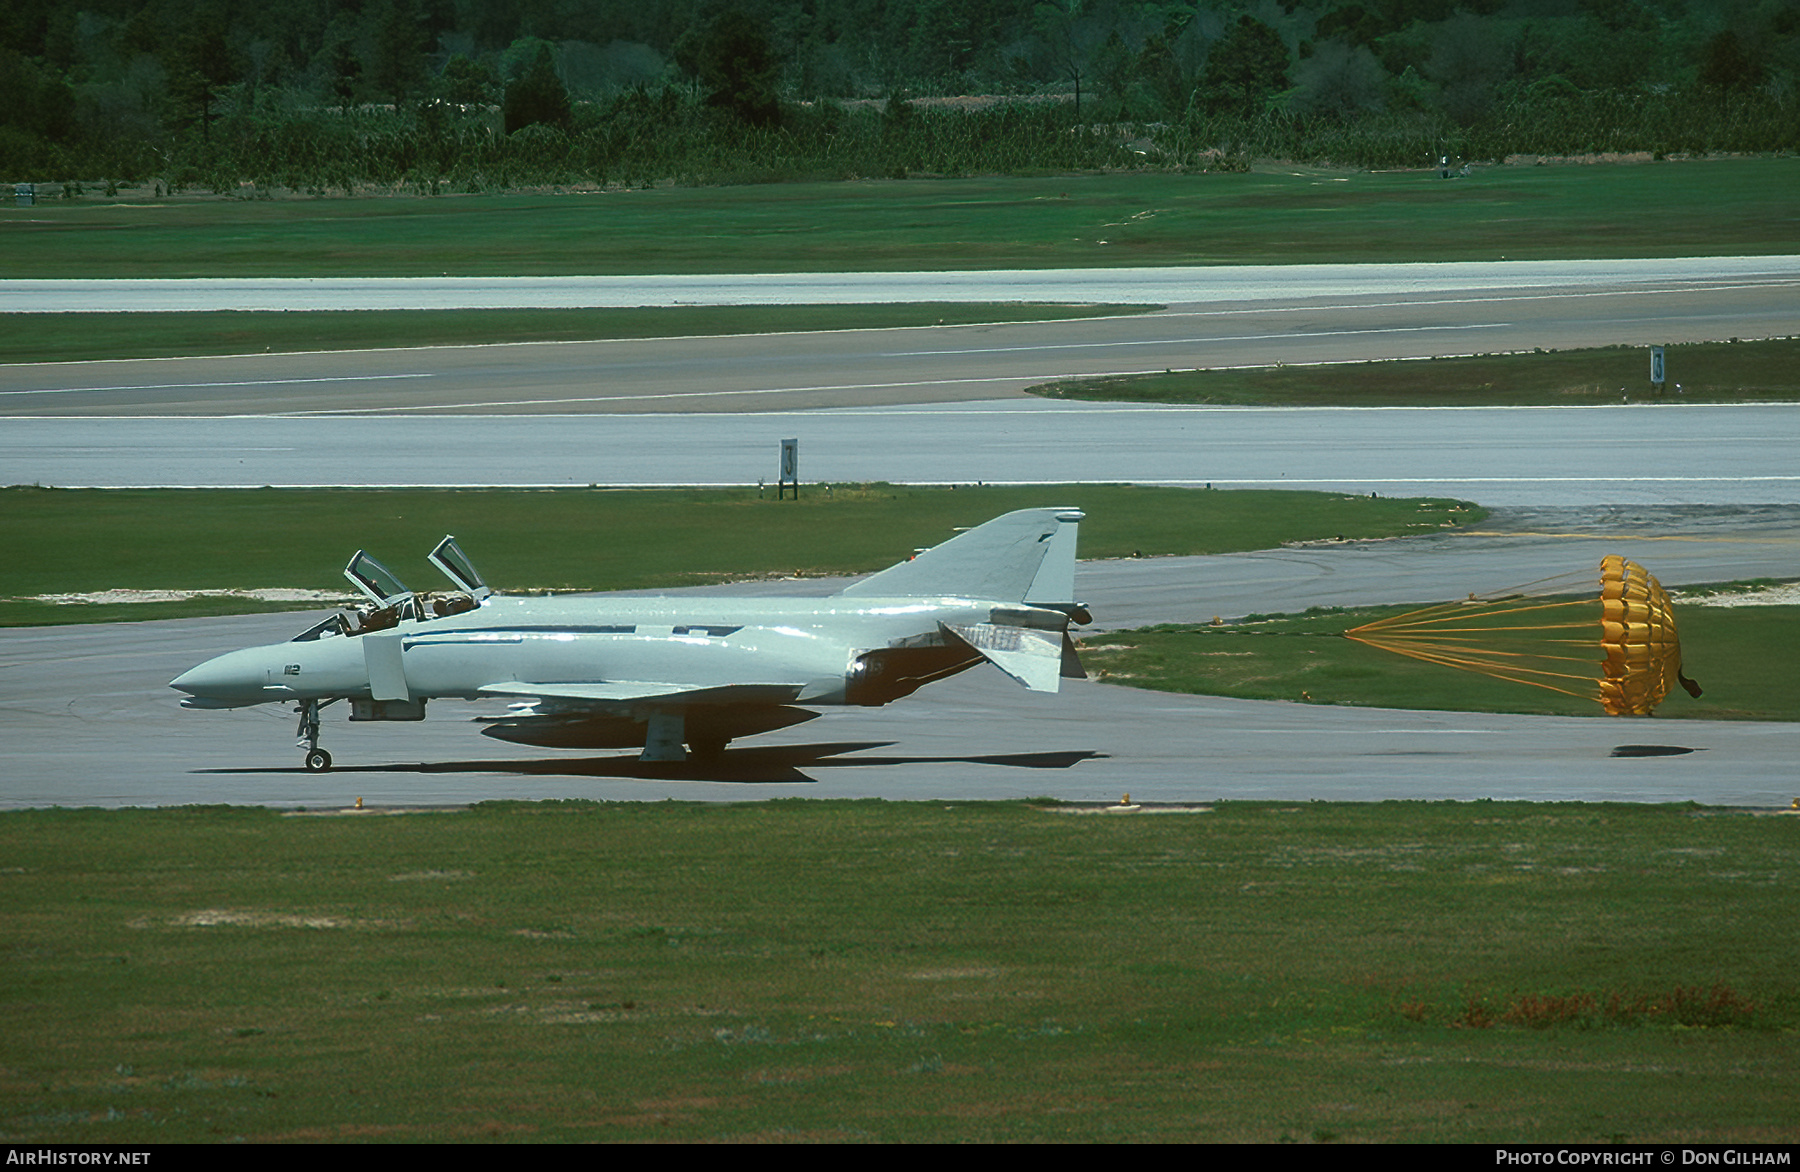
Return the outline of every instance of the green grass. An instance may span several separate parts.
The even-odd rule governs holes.
[[[1644,347],[1615,347],[1459,358],[1194,371],[1057,382],[1029,388],[1032,393],[1054,398],[1115,401],[1283,406],[1553,406],[1618,404],[1623,387],[1633,401],[1655,401],[1649,378],[1648,350]],[[1790,401],[1800,397],[1800,338],[1674,345],[1665,347],[1667,380],[1660,401],[1721,403]]]
[[[1069,319],[1148,312],[1151,306],[920,303],[859,306],[755,306],[601,309],[294,312],[201,312],[0,314],[0,364],[405,347],[767,333],[805,330],[844,330]]]
[[[1354,497],[1306,492],[1231,492],[1110,485],[931,488],[875,484],[807,487],[801,501],[777,501],[753,488],[713,490],[69,490],[17,488],[0,490],[0,625],[162,618],[244,609],[295,609],[293,603],[221,607],[216,601],[100,608],[17,601],[27,595],[112,589],[257,588],[346,588],[340,569],[357,547],[365,548],[415,586],[443,585],[422,558],[445,533],[454,533],[497,589],[623,589],[764,576],[845,574],[877,570],[949,538],[956,526],[972,526],[1014,509],[1071,503],[1088,510],[1080,550],[1084,557],[1227,552],[1335,536],[1380,537],[1422,532],[1482,520],[1486,511],[1456,501]]]
[[[0,993],[0,1138],[15,1143],[435,1141],[1779,1142],[1800,1139],[1792,1108],[1800,991],[1786,934],[1800,854],[1790,821],[1674,806],[1471,804],[1230,804],[1184,816],[1071,816],[1007,804],[785,802],[746,804],[499,804],[457,813],[321,818],[222,808],[0,812],[0,933],[7,942]]]
[[[1589,716],[1604,715],[1595,702],[1401,656],[1340,637],[1342,631],[1413,606],[1317,609],[1298,616],[1257,617],[1216,627],[1171,625],[1108,634],[1083,641],[1083,662],[1091,674],[1111,682],[1158,690],[1264,700],[1395,708]],[[1658,718],[1800,721],[1800,669],[1794,633],[1800,629],[1800,606],[1707,607],[1676,602],[1684,670],[1706,689],[1698,700],[1676,689],[1656,711]],[[1599,638],[1597,607],[1594,638]]]
[[[664,188],[584,194],[268,201],[197,199],[48,202],[33,208],[0,207],[0,277],[400,276],[818,271],[1361,261],[1428,261],[1790,253],[1800,237],[1800,159],[1762,158],[1624,166],[1484,168],[1468,179],[1444,182],[1432,172],[1374,173],[1285,167],[1246,174],[1121,174],[1054,177],[773,184],[725,188]]]

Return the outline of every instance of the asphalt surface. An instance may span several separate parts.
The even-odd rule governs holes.
[[[1206,801],[1221,798],[1301,800],[1478,799],[1681,801],[1777,807],[1800,795],[1800,725],[1658,719],[1552,718],[1356,709],[1180,696],[1074,681],[1056,696],[1029,693],[984,666],[879,710],[837,709],[810,723],[737,743],[713,766],[647,767],[625,752],[557,752],[483,739],[468,720],[502,705],[433,701],[423,724],[353,725],[328,708],[324,740],[339,764],[329,775],[305,774],[293,742],[293,716],[276,706],[221,712],[183,711],[166,681],[195,663],[229,649],[287,638],[315,622],[316,613],[0,631],[0,737],[6,759],[0,806],[226,803],[289,805],[439,805],[491,799],[740,800],[799,795],[909,799],[1051,796],[1072,800]],[[1670,584],[1792,573],[1800,548],[1800,508],[1503,511],[1479,532],[1397,542],[1358,542],[1218,557],[1083,563],[1077,582],[1101,629],[1329,604],[1431,600],[1517,584],[1595,562],[1603,551],[1640,558]],[[748,593],[825,593],[837,584],[819,582],[731,588]],[[1676,695],[1665,709],[1703,705]],[[1622,745],[1655,755],[1612,756]]]

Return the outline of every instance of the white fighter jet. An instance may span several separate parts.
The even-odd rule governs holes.
[[[307,770],[326,770],[332,758],[319,744],[321,708],[347,700],[352,721],[419,721],[432,698],[511,700],[509,713],[482,719],[486,736],[545,747],[642,749],[641,760],[662,763],[717,756],[731,740],[811,720],[816,706],[881,705],[985,661],[1030,690],[1056,692],[1061,678],[1084,676],[1067,629],[1092,618],[1073,595],[1078,509],[1041,507],[1005,514],[825,598],[707,596],[518,598],[495,595],[450,536],[428,556],[457,588],[441,594],[416,594],[360,550],[344,571],[370,605],[337,613],[287,642],[235,651],[209,660],[171,681],[187,708],[232,708],[273,702],[295,704]]]

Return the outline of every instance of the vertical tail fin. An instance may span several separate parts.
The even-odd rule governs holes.
[[[1062,610],[1073,605],[1073,583],[1078,523],[1084,515],[1077,509],[1064,507],[1020,510],[1000,516],[840,591],[845,596],[933,597],[948,596],[1026,603]]]

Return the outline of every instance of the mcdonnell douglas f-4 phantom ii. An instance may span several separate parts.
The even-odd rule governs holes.
[[[209,660],[171,681],[187,708],[233,708],[273,702],[295,704],[307,770],[328,770],[332,757],[319,745],[321,708],[344,699],[352,721],[419,721],[435,697],[511,701],[507,715],[482,718],[486,736],[545,747],[630,748],[642,746],[642,761],[673,762],[715,756],[732,740],[811,720],[816,706],[880,706],[986,660],[1031,691],[1056,692],[1061,678],[1084,675],[1067,628],[1092,620],[1073,592],[1078,509],[1040,508],[1007,513],[827,597],[514,598],[495,595],[449,536],[428,555],[456,590],[421,596],[360,550],[344,571],[370,605],[337,613],[287,642],[235,651]]]

